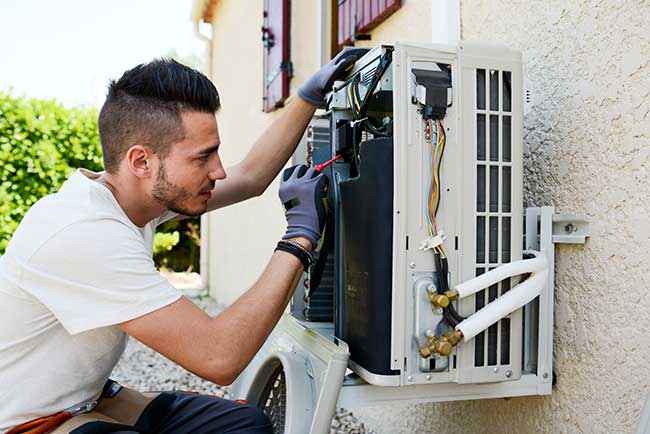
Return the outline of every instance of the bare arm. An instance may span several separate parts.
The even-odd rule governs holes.
[[[316,107],[297,96],[287,107],[281,117],[270,126],[255,143],[242,162],[226,170],[227,178],[217,182],[213,191],[212,199],[208,203],[208,211],[223,207],[262,194],[284,166],[293,153],[315,111]]]
[[[278,321],[291,297],[303,270],[301,262],[292,255],[278,250],[273,255],[265,270],[257,282],[234,303],[216,317],[210,317],[185,297],[161,309],[118,325],[123,331],[192,372],[215,383],[225,385],[230,384],[245,368],[260,348]],[[302,244],[308,246],[311,242],[302,238],[296,238]]]

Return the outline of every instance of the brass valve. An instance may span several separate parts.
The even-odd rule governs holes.
[[[453,330],[446,333],[442,336],[442,340],[448,343],[453,347],[457,345],[463,338],[463,335],[461,331],[457,330]]]
[[[429,294],[429,298],[431,303],[434,308],[444,308],[448,307],[450,303],[458,298],[458,292],[454,290],[449,290],[442,293],[444,294],[432,293]]]
[[[430,347],[433,347],[437,353],[443,356],[447,356],[451,353],[452,347],[447,341],[441,339],[437,339],[434,335],[434,337],[428,338]]]
[[[428,346],[419,348],[419,353],[422,358],[426,358],[430,356],[435,353],[439,354],[443,356],[448,356],[451,352],[453,346],[446,341],[441,339],[439,339],[434,336],[427,336]]]
[[[420,347],[419,350],[419,354],[421,357],[426,359],[432,355],[432,353],[429,347]]]

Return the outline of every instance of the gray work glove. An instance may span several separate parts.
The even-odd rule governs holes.
[[[347,47],[342,51],[327,64],[314,74],[298,91],[299,96],[309,103],[319,106],[324,102],[325,96],[331,89],[334,81],[343,77],[352,67],[356,61],[370,50],[366,48]]]
[[[327,211],[327,194],[328,178],[314,169],[303,165],[298,165],[287,169],[283,173],[279,189],[279,197],[285,209],[285,216],[288,224],[287,231],[283,238],[305,237],[311,241],[313,248],[315,248],[323,230]]]

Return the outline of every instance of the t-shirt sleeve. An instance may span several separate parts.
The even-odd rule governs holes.
[[[167,306],[180,298],[182,293],[176,289],[156,270],[151,255],[145,247],[142,236],[134,229],[115,219],[97,219],[73,224],[58,232],[41,246],[25,265],[21,274],[21,286],[49,308],[69,333],[73,334],[130,320]]]

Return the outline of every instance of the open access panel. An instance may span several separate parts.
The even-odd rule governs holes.
[[[522,259],[523,210],[522,205],[522,71],[520,55],[509,49],[465,44],[457,47],[398,45],[377,47],[360,60],[345,81],[335,83],[335,89],[329,96],[327,113],[312,124],[304,160],[316,165],[342,153],[343,157],[324,170],[330,181],[330,215],[320,255],[308,276],[304,307],[299,299],[293,314],[302,319],[334,322],[335,335],[350,346],[352,369],[367,382],[378,385],[401,385],[440,382],[469,383],[511,381],[521,377],[524,335],[521,310],[516,310],[475,336],[470,342],[457,344],[448,355],[425,351],[433,337],[439,341],[465,318],[501,296],[519,281],[515,277],[502,281],[446,307],[432,305],[432,297],[503,264]]]

